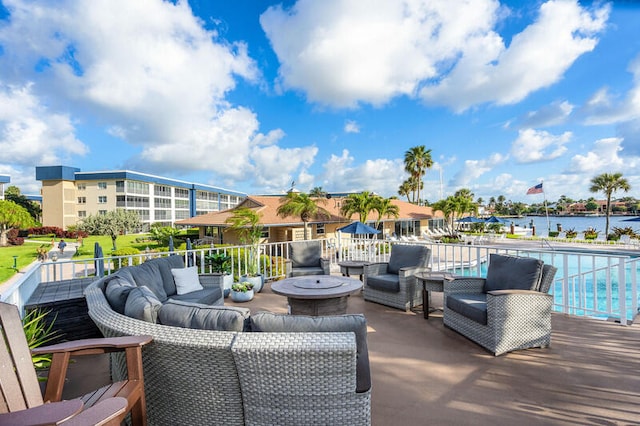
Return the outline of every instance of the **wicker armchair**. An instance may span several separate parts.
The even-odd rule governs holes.
[[[364,299],[406,311],[414,307],[422,304],[422,290],[417,284],[416,273],[429,270],[431,250],[423,245],[415,245],[393,244],[389,262],[366,264],[364,268]]]
[[[285,262],[286,277],[293,277],[311,275],[330,275],[330,260],[322,257],[322,241],[318,240],[311,240],[309,241],[301,241],[289,243],[289,257]]]
[[[558,269],[551,265],[543,265],[541,261],[528,258],[518,258],[517,262],[524,259],[539,263],[538,276],[531,289],[514,288],[486,291],[487,281],[491,273],[492,264],[497,262],[497,257],[506,258],[511,257],[492,254],[487,278],[461,278],[444,282],[444,324],[488,350],[496,356],[510,351],[528,348],[549,346],[551,338],[551,314],[553,298],[548,292]],[[512,278],[517,280],[526,275],[520,267]]]

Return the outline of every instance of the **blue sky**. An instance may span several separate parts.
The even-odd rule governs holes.
[[[465,187],[484,199],[502,194],[511,201],[541,202],[541,195],[525,196],[527,189],[543,180],[547,199],[590,197],[589,179],[603,172],[622,172],[633,187],[629,195],[640,196],[640,4],[629,1],[614,2],[451,0],[381,0],[215,1],[165,2],[154,0],[67,0],[45,1],[0,0],[0,174],[8,174],[24,193],[38,193],[40,185],[35,179],[35,166],[64,164],[87,171],[127,169],[228,188],[253,194],[285,192],[293,182],[303,192],[317,186],[332,192],[371,190],[384,196],[393,196],[404,179],[403,156],[408,148],[421,144],[432,150],[434,166],[425,177],[425,198],[433,202]]]

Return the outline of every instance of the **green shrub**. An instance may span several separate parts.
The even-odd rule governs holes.
[[[559,233],[558,231],[549,231],[549,237],[554,237],[552,238],[558,237]]]
[[[131,257],[124,257],[120,259],[114,259],[113,271],[115,271],[122,267],[139,265],[141,262],[141,257],[137,255],[141,253],[138,249],[131,247],[126,247],[128,248],[123,248],[112,251],[111,255],[115,257],[124,256],[133,256]]]

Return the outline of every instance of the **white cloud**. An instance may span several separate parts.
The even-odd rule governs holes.
[[[539,109],[536,111],[531,111],[526,114],[519,120],[521,128],[544,127],[552,126],[564,123],[571,114],[575,106],[566,101],[556,101]]]
[[[621,145],[622,139],[618,138],[605,138],[595,142],[592,149],[583,155],[578,154],[573,157],[570,163],[567,173],[575,173],[582,174],[590,178],[597,174],[607,172],[623,172],[637,168],[639,164],[638,157],[631,157],[625,156],[624,159],[618,154],[622,151]]]
[[[323,165],[325,171],[319,178],[320,183],[314,186],[321,186],[331,192],[344,192],[370,190],[374,191],[380,195],[386,197],[397,195],[398,188],[404,178],[403,172],[404,168],[402,160],[395,160],[379,159],[369,160],[359,165],[354,165],[354,156],[353,158],[345,148],[340,156],[332,155],[328,161]]]
[[[496,166],[501,164],[506,161],[508,157],[498,153],[493,153],[488,158],[480,160],[466,160],[461,170],[457,172],[449,183],[449,186],[453,188],[458,188],[467,187],[477,179],[495,168]]]
[[[314,159],[318,152],[318,147],[309,147],[285,149],[273,145],[265,147],[256,147],[252,149],[251,158],[255,165],[254,169],[256,173],[255,181],[256,185],[269,191],[280,192],[288,188],[292,180],[296,181],[298,186],[303,186],[314,178],[305,171],[313,164]],[[302,168],[302,171],[295,178],[295,173]]]
[[[609,5],[591,9],[582,8],[574,1],[548,1],[541,6],[539,19],[513,38],[509,48],[494,28],[506,13],[497,0],[428,1],[424,0],[377,0],[374,7],[368,2],[335,0],[298,0],[291,8],[285,9],[280,5],[271,7],[261,15],[260,21],[280,61],[279,81],[283,88],[303,91],[310,101],[340,107],[356,107],[360,102],[379,106],[398,96],[419,96],[429,103],[446,105],[460,112],[478,103],[491,102],[506,104],[518,102],[532,92],[556,83],[579,56],[592,50],[597,42],[596,34],[603,30],[609,11]]]
[[[496,0],[416,1],[379,0],[373,3],[354,0],[348,1],[336,0],[299,0],[288,10],[279,5],[271,7],[261,15],[260,21],[280,61],[280,82],[284,89],[302,90],[310,101],[341,107],[355,107],[360,101],[380,106],[396,96],[405,95],[414,96],[423,80],[438,77],[438,68],[445,62],[454,60],[468,39],[478,33],[486,33],[494,23],[499,6]]]
[[[560,135],[554,135],[545,131],[539,131],[532,129],[525,129],[519,131],[518,137],[511,146],[511,153],[516,160],[521,163],[530,163],[551,160],[559,157],[567,151],[566,145],[572,138],[572,132],[565,132]]]
[[[541,5],[538,20],[514,36],[508,48],[496,33],[489,31],[469,39],[461,49],[461,56],[450,73],[429,86],[424,87],[421,94],[425,101],[449,106],[458,111],[462,111],[476,104],[487,102],[495,102],[499,104],[512,104],[520,101],[533,91],[552,85],[561,79],[565,71],[584,53],[592,51],[597,43],[596,34],[603,30],[610,10],[608,5],[590,11],[581,7],[574,1],[549,1]]]
[[[40,104],[37,98],[32,92],[32,85],[17,87],[0,84],[0,163],[22,166],[31,167],[35,164],[44,165],[52,165],[71,155],[85,155],[88,151],[87,146],[76,138],[74,127],[68,115],[51,112],[44,106]]]
[[[79,142],[59,135],[74,135],[74,125],[68,117],[72,115],[79,120],[98,120],[106,132],[142,149],[140,157],[121,160],[144,171],[164,171],[171,167],[176,172],[198,169],[207,170],[224,178],[243,178],[254,167],[247,161],[255,145],[270,145],[282,137],[281,130],[260,134],[257,117],[246,108],[230,105],[225,96],[235,87],[238,76],[254,83],[260,78],[254,61],[248,57],[246,44],[225,42],[215,31],[206,30],[185,1],[175,3],[153,0],[95,0],[89,8],[83,0],[40,1],[36,4],[21,0],[8,0],[3,3],[11,12],[11,18],[0,30],[0,40],[3,50],[0,60],[0,79],[6,81],[32,80],[32,111],[42,111],[49,107],[47,121],[30,122],[16,110],[7,112],[6,122],[21,123],[5,130],[11,132],[10,141],[18,137],[31,141],[46,136],[47,144],[35,144],[28,152],[14,153],[38,159],[36,163],[49,163],[60,158],[55,155],[62,147],[72,155],[85,155]],[[14,151],[3,151],[7,156]]]
[[[358,133],[360,132],[360,128],[357,122],[353,120],[347,120],[345,124],[344,129],[345,133]]]
[[[595,92],[592,96],[582,108],[581,113],[585,118],[585,123],[592,125],[610,124],[636,120],[640,119],[640,54],[631,63],[628,69],[633,76],[633,86],[624,98],[616,94],[611,94],[608,88],[604,87]]]

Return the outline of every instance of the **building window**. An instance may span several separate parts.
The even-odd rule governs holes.
[[[86,204],[86,197],[82,196],[84,197],[78,197],[77,201],[79,205],[80,204]]]
[[[261,238],[265,238],[268,239],[269,237],[269,227],[263,227],[261,233]]]
[[[159,198],[154,198],[154,207],[159,208],[171,208],[171,199]]]
[[[99,210],[98,213],[98,215],[105,216],[107,214],[107,210]]]
[[[171,197],[171,188],[170,186],[160,185],[154,185],[154,195],[169,197]]]
[[[138,194],[149,194],[149,184],[143,183],[144,182],[131,181],[127,181],[127,193]]]
[[[116,192],[124,192],[125,188],[125,182],[123,181],[117,181],[115,182],[116,186]]]
[[[80,190],[86,190],[86,183],[78,183],[77,185],[77,189]]]
[[[97,186],[99,190],[100,189],[107,189],[107,182],[98,182]]]
[[[174,190],[174,194],[175,198],[184,198],[188,199],[189,197],[189,190],[180,188],[175,188]]]
[[[316,224],[316,234],[319,235],[324,235],[325,233],[325,224],[323,223],[320,223]]]
[[[78,218],[86,218],[87,214],[86,216],[86,211],[78,211]]]
[[[107,202],[107,196],[98,196],[98,203],[101,204],[106,204]]]

